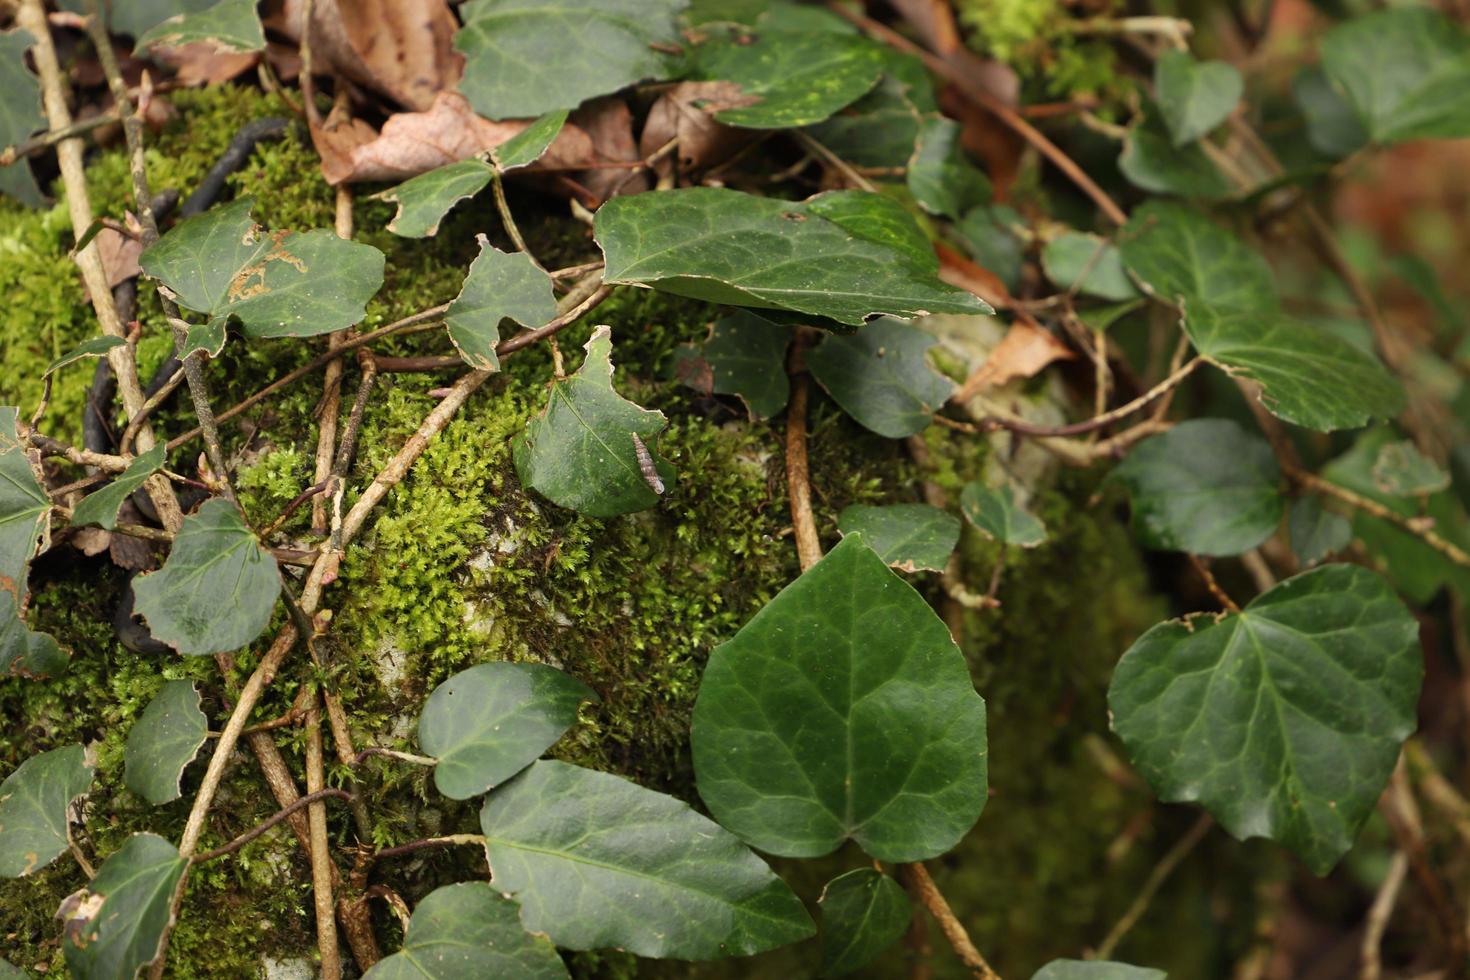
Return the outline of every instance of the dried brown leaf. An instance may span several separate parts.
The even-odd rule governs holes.
[[[639,151],[644,159],[651,157],[672,139],[677,139],[676,154],[680,171],[686,172],[706,169],[728,159],[752,138],[751,131],[721,125],[714,120],[713,114],[721,110],[751,105],[760,99],[742,93],[738,84],[726,81],[681,82],[664,93],[649,111],[639,142]],[[655,169],[661,178],[671,175],[674,169],[674,156],[668,156],[656,162]]]
[[[1000,386],[1017,379],[1032,377],[1055,361],[1074,358],[1075,354],[1047,329],[1029,319],[1017,319],[983,364],[966,382],[955,397],[962,399],[979,391]]]
[[[176,82],[189,87],[223,83],[254,67],[260,60],[261,52],[228,52],[208,42],[193,42],[176,47],[160,46],[152,51],[153,58],[161,63],[174,69]]]
[[[625,102],[617,97],[604,97],[588,101],[570,117],[569,123],[577,126],[590,137],[593,163],[602,165],[579,173],[575,180],[600,202],[617,194],[633,194],[648,190],[650,185],[644,173],[630,174],[629,169],[606,164],[633,163],[642,159],[633,136],[632,114]]]

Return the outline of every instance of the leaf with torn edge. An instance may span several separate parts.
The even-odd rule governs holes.
[[[114,477],[110,483],[92,492],[79,503],[73,512],[71,522],[72,526],[96,524],[108,530],[115,530],[119,509],[123,502],[146,482],[151,475],[163,467],[166,460],[165,446],[160,443],[134,459],[124,472]]]
[[[418,739],[423,751],[437,760],[434,776],[437,789],[450,799],[463,800],[482,794],[504,782],[535,760],[576,722],[580,703],[598,700],[597,695],[578,679],[551,667],[535,663],[496,662],[480,664],[460,672],[438,685],[427,700],[419,720]]]
[[[753,421],[772,417],[785,409],[789,396],[789,377],[786,370],[786,354],[794,332],[789,326],[774,323],[748,310],[738,310],[711,324],[708,338],[701,344],[688,344],[676,349],[675,375],[685,384],[706,394],[734,395],[740,398]]]
[[[219,497],[206,501],[195,514],[186,517],[163,568],[135,579],[135,611],[144,617],[153,637],[187,655],[205,655],[236,650],[258,637],[267,626],[282,584],[274,557],[261,544],[236,505]]]
[[[129,732],[124,751],[124,784],[155,806],[180,798],[182,774],[207,738],[207,719],[200,707],[200,696],[191,680],[172,680],[166,682],[137,719]]]
[[[657,454],[656,437],[668,423],[662,412],[644,409],[618,395],[612,385],[611,338],[608,326],[597,326],[585,347],[587,358],[574,375],[552,381],[545,410],[529,422],[525,431],[514,443],[514,461],[521,483],[560,505],[589,516],[607,518],[653,507],[675,477],[673,466]]]
[[[49,522],[52,505],[19,440],[18,409],[0,406],[0,676],[17,675],[37,678],[55,675],[66,667],[67,656],[49,634],[32,631],[26,625],[25,614],[28,603],[28,576],[31,558],[49,546]]]
[[[959,519],[939,508],[926,504],[895,504],[884,506],[851,505],[843,509],[838,518],[839,532],[844,536],[857,533],[889,566],[905,572],[942,571],[958,543],[961,529]]]
[[[531,329],[554,320],[558,313],[550,277],[524,252],[506,253],[494,248],[482,234],[479,238],[481,250],[472,264],[459,294],[446,312],[445,321],[449,337],[467,364],[478,369],[499,370],[496,347],[500,340],[499,328],[503,320],[509,319]]]
[[[568,110],[562,109],[545,113],[516,135],[491,150],[491,158],[500,173],[528,166],[535,162],[545,153],[561,132],[567,121]]]
[[[66,899],[57,915],[64,921],[62,944],[67,965],[76,980],[111,980],[130,978],[159,955],[170,918],[171,896],[187,865],[173,844],[155,834],[134,834],[103,863],[87,887]]]
[[[69,745],[32,756],[25,761],[0,784],[0,877],[13,878],[26,876],[51,862],[69,847],[69,809],[72,802],[90,791],[94,767],[82,745]]]
[[[1044,524],[1015,500],[1014,489],[1008,484],[993,489],[973,480],[962,489],[960,504],[963,514],[987,538],[1009,545],[1032,548],[1044,543],[1048,535]]]
[[[413,178],[378,195],[381,199],[398,204],[397,213],[387,226],[387,231],[406,237],[420,238],[434,236],[446,214],[458,203],[473,197],[486,187],[495,176],[495,169],[481,160],[472,158],[442,166]]]
[[[174,47],[197,42],[207,42],[226,52],[253,52],[265,49],[265,39],[255,0],[220,0],[208,9],[175,15],[151,28],[136,40],[136,47],[140,49],[156,45]]]
[[[840,976],[863,968],[903,936],[911,923],[912,905],[904,888],[886,874],[870,868],[862,868],[836,877],[826,884],[818,901],[821,911],[822,949],[821,975],[825,977]]]

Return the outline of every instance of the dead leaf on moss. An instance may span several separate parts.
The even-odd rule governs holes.
[[[175,70],[174,81],[187,87],[193,87],[226,82],[255,66],[260,60],[261,52],[228,52],[208,42],[193,42],[175,47],[160,46],[151,52],[153,59]]]

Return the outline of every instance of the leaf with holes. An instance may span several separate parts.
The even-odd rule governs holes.
[[[902,936],[909,927],[912,915],[911,903],[904,889],[890,877],[869,867],[846,873],[828,882],[819,898],[822,934],[822,976],[838,976],[853,972],[867,965]]]
[[[221,0],[205,10],[177,14],[152,27],[135,41],[138,49],[154,46],[174,47],[205,41],[221,51],[244,53],[263,50],[265,46],[264,32],[256,8],[256,0]]]
[[[423,898],[414,910],[400,951],[376,963],[365,975],[365,980],[471,980],[483,977],[512,977],[522,980],[561,980],[570,976],[554,945],[544,936],[530,934],[521,926],[517,904],[499,894],[489,883],[472,881],[442,886]]]
[[[499,662],[476,665],[442,682],[428,698],[419,720],[418,735],[421,749],[438,760],[435,770],[435,784],[441,793],[456,800],[470,799],[502,783],[536,759],[576,722],[580,703],[599,699],[586,685],[566,673],[541,664]]]
[[[77,505],[73,512],[71,524],[77,526],[96,524],[111,531],[116,527],[118,511],[125,500],[145,483],[151,475],[163,467],[166,460],[165,445],[159,444],[132,460],[124,472],[118,475],[108,484],[92,492]]]
[[[28,577],[31,558],[49,546],[49,521],[52,505],[20,442],[18,410],[12,407],[0,407],[0,676],[17,675],[41,678],[54,675],[66,667],[67,657],[51,635],[29,630],[24,619],[28,600]]]
[[[166,682],[144,710],[129,732],[124,753],[124,782],[127,787],[154,805],[160,805],[181,797],[181,776],[207,738],[207,719],[200,707],[200,697],[191,680],[172,680]]]
[[[560,505],[592,517],[613,517],[655,506],[674,478],[673,466],[657,454],[656,438],[668,423],[661,412],[645,409],[619,396],[612,386],[611,340],[609,327],[598,326],[585,346],[587,356],[579,372],[552,382],[545,409],[529,422],[525,431],[514,443],[514,461],[521,483]]]
[[[236,650],[256,639],[267,627],[282,584],[274,558],[245,523],[237,505],[216,497],[205,502],[195,514],[187,516],[163,568],[135,579],[135,609],[146,621],[153,637],[188,655],[205,655]]]
[[[538,327],[553,320],[558,312],[549,275],[535,265],[530,256],[524,252],[502,253],[481,236],[479,254],[472,264],[459,294],[446,312],[445,319],[449,337],[467,364],[478,369],[499,370],[496,347],[500,339],[500,325],[506,318],[527,327]]]
[[[1416,620],[1381,577],[1358,566],[1328,565],[1288,579],[1256,598],[1242,612],[1160,623],[1135,642],[1119,662],[1108,695],[1113,728],[1126,745],[1130,758],[1164,802],[1199,801],[1236,838],[1267,836],[1294,850],[1314,873],[1325,874],[1350,847],[1377,800],[1398,758],[1401,743],[1414,731],[1423,667]]]
[[[479,816],[495,885],[521,903],[521,922],[530,932],[546,934],[556,945],[573,949],[616,947],[641,956],[698,959],[749,955],[804,939],[815,931],[810,918],[792,891],[734,836],[677,799],[647,790],[619,777],[543,759],[488,796]]]
[[[926,602],[857,535],[851,535],[774,598],[730,640],[713,650],[698,694],[692,722],[692,752],[699,794],[719,823],[762,851],[792,857],[824,856],[851,838],[873,857],[886,861],[919,861],[941,854],[956,844],[978,818],[987,795],[985,708],[950,632]]]
[[[51,862],[69,847],[68,811],[72,801],[86,794],[91,786],[94,769],[82,745],[69,745],[33,756],[25,761],[0,784],[0,877],[13,878],[28,875]]]
[[[890,566],[906,572],[942,570],[958,543],[961,527],[959,519],[939,508],[924,504],[898,504],[885,506],[850,505],[839,514],[838,527],[841,535],[858,534]]]
[[[1047,532],[1044,524],[1016,501],[1013,488],[1009,484],[996,488],[987,487],[978,482],[969,482],[963,489],[961,495],[961,509],[967,519],[988,538],[1006,544],[1029,548],[1038,546],[1046,540]]]
[[[936,116],[925,121],[920,128],[912,157],[907,162],[906,184],[915,199],[927,211],[957,220],[971,209],[989,203],[993,193],[989,180],[967,157],[960,141],[962,127],[952,120]]]
[[[169,289],[182,307],[208,316],[220,329],[231,316],[238,319],[246,335],[254,337],[304,337],[327,333],[356,324],[364,317],[365,305],[383,283],[384,255],[374,247],[341,239],[329,230],[263,233],[251,218],[252,198],[243,198],[182,221],[139,257],[142,271]]]
[[[733,395],[740,398],[753,421],[771,417],[784,410],[789,398],[789,379],[786,369],[786,354],[794,332],[790,327],[772,322],[749,311],[739,310],[711,324],[708,338],[701,344],[683,345],[675,351],[675,375],[688,386],[704,393]]]
[[[926,352],[938,342],[933,336],[916,327],[891,318],[882,318],[869,322],[851,336],[830,335],[804,356],[812,377],[861,425],[887,438],[904,438],[922,431],[953,391],[953,383],[930,366]]]
[[[173,844],[154,834],[135,834],[104,862],[86,888],[65,900],[58,915],[64,920],[62,944],[68,968],[77,980],[113,980],[132,977],[160,954],[169,918],[171,896],[187,864]]]
[[[446,165],[416,176],[378,195],[381,199],[398,204],[395,216],[387,225],[387,230],[400,236],[418,238],[436,235],[443,219],[456,204],[477,194],[495,178],[495,168],[478,159],[468,159]]]
[[[1176,147],[1182,147],[1206,135],[1225,120],[1241,99],[1244,87],[1241,73],[1230,64],[1219,61],[1198,61],[1185,51],[1168,50],[1155,62],[1154,83],[1159,109]]]
[[[1119,251],[1113,243],[1099,236],[1068,230],[1056,236],[1046,243],[1041,256],[1042,264],[1048,278],[1059,288],[1118,302],[1133,300],[1141,295],[1124,268]]]
[[[1434,493],[1449,488],[1451,481],[1449,473],[1420,451],[1410,440],[1401,440],[1387,443],[1380,448],[1372,468],[1371,475],[1375,486],[1384,493],[1394,496],[1410,496]]]

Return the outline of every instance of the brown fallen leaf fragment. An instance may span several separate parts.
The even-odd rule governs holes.
[[[624,101],[615,97],[601,97],[588,102],[571,115],[568,125],[576,125],[590,138],[591,162],[599,166],[576,174],[576,182],[600,202],[612,196],[638,193],[651,189],[645,173],[630,173],[631,168],[612,166],[608,164],[635,163],[643,159],[634,138],[632,113]]]
[[[971,375],[953,397],[956,401],[964,401],[980,391],[1001,386],[1013,380],[1032,377],[1055,361],[1075,358],[1075,353],[1043,326],[1030,319],[1017,319],[983,364]]]
[[[255,66],[261,60],[261,52],[237,52],[225,50],[208,42],[192,42],[175,47],[161,46],[150,51],[154,60],[175,70],[174,81],[186,87],[195,87],[226,82]]]
[[[678,140],[674,153],[655,162],[655,170],[662,179],[674,173],[675,157],[680,172],[685,173],[707,169],[728,159],[753,138],[752,132],[723,125],[715,121],[714,114],[725,109],[747,106],[759,101],[756,97],[743,94],[736,83],[725,81],[681,82],[664,93],[650,109],[639,140],[639,151],[643,160],[652,157],[672,140]]]
[[[943,242],[936,241],[934,247],[940,263],[939,278],[950,285],[970,292],[998,310],[1012,308],[1013,299],[1006,285],[996,274],[974,262]]]
[[[111,228],[103,228],[95,237],[94,241],[106,275],[109,287],[115,287],[121,283],[138,276],[140,272],[139,259],[142,249],[140,238],[126,236]]]
[[[78,530],[71,536],[72,545],[89,557],[95,556],[110,548],[113,533],[99,527],[86,527]]]

